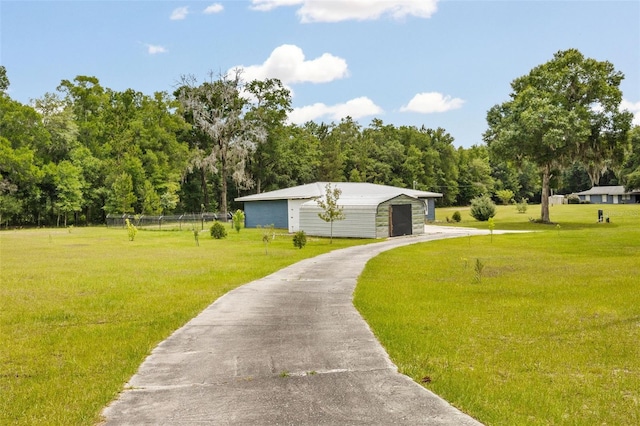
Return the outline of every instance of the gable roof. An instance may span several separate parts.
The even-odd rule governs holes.
[[[317,182],[304,185],[236,198],[235,201],[239,201],[243,202],[250,201],[284,200],[305,199],[312,199],[321,197],[325,195],[325,187],[329,183],[334,187],[339,188],[342,192],[340,196],[341,200],[351,199],[354,203],[359,200],[363,203],[364,199],[387,200],[403,194],[415,198],[437,198],[442,197],[442,194],[433,192],[408,189],[391,186],[368,183],[344,182]]]
[[[635,194],[639,191],[628,191],[628,192],[624,190],[624,186],[596,186],[585,191],[579,192],[575,195],[616,195]]]

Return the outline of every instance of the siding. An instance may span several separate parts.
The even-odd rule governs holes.
[[[412,208],[412,233],[415,235],[424,233],[425,213],[424,201],[402,195],[376,205],[343,205],[343,211],[346,219],[333,222],[333,237],[360,238],[389,238],[389,206],[395,204],[410,204]],[[331,228],[329,223],[323,221],[318,216],[322,211],[313,201],[302,205],[300,209],[300,226],[308,235],[328,237],[331,235]]]
[[[412,234],[415,235],[424,233],[425,216],[425,206],[423,201],[403,195],[401,195],[390,200],[384,202],[379,205],[378,204],[376,218],[376,238],[385,238],[389,237],[389,205],[412,204]]]
[[[344,206],[343,211],[346,219],[333,222],[333,237],[362,238],[376,238],[376,229],[375,225],[376,217],[376,205],[371,206]],[[300,229],[303,229],[308,235],[329,237],[331,233],[330,223],[324,221],[318,217],[318,213],[323,212],[315,203],[311,202],[302,206],[300,210]]]
[[[261,201],[245,202],[244,207],[246,220],[245,226],[249,228],[254,228],[258,226],[267,226],[273,224],[275,228],[284,229],[288,229],[288,221],[287,200],[265,200]]]
[[[308,199],[297,199],[293,200],[288,200],[288,230],[291,234],[300,230],[300,209],[301,205],[308,201]]]
[[[591,195],[587,194],[585,195],[579,195],[580,201],[587,201],[593,204],[625,204],[640,203],[640,197],[635,194],[611,195],[606,196],[604,195]]]
[[[427,211],[425,216],[427,221],[435,221],[435,199],[433,198],[429,198],[424,201],[427,203]]]

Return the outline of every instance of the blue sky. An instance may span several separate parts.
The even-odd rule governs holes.
[[[555,1],[317,0],[185,1],[0,0],[0,63],[5,66],[11,83],[9,95],[23,103],[55,91],[61,80],[81,75],[96,76],[102,85],[118,91],[130,88],[148,94],[158,91],[172,92],[182,75],[192,75],[202,82],[212,70],[215,75],[243,66],[245,79],[279,77],[293,92],[292,122],[316,121],[336,122],[348,114],[366,127],[375,117],[387,124],[442,127],[455,138],[455,146],[481,145],[487,109],[508,99],[511,81],[552,58],[556,51],[577,47],[585,56],[612,62],[626,77],[622,85],[625,108],[636,114],[635,124],[640,124],[640,0]]]

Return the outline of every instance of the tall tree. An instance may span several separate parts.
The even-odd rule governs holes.
[[[184,77],[181,85],[176,94],[193,124],[211,143],[209,150],[198,149],[196,158],[192,163],[194,167],[220,173],[220,204],[222,216],[227,218],[228,206],[227,194],[228,190],[228,182],[231,178],[239,187],[252,185],[251,177],[246,171],[246,163],[250,153],[254,150],[256,145],[264,141],[267,135],[264,127],[259,121],[244,119],[248,100],[240,95],[243,88],[240,69],[229,75],[221,75],[216,81],[210,74],[210,81],[200,84],[192,77]]]
[[[253,122],[255,126],[263,126],[266,132],[266,137],[263,143],[258,144],[251,158],[251,172],[256,182],[258,193],[262,192],[264,186],[268,188],[278,180],[283,171],[279,166],[288,159],[282,158],[286,139],[285,134],[285,124],[288,112],[291,111],[291,98],[290,91],[282,85],[281,81],[277,79],[267,79],[263,81],[257,80],[249,82],[245,87],[245,91],[252,96],[255,101],[246,115],[246,120]]]
[[[0,227],[2,225],[7,218],[20,212],[22,208],[21,201],[16,196],[17,188],[18,187],[7,179],[0,177]]]
[[[423,129],[420,131],[430,135],[431,149],[436,153],[434,170],[436,181],[437,192],[443,193],[442,204],[449,205],[453,204],[459,191],[457,180],[459,175],[457,152],[453,144],[455,139],[442,128],[432,129]]]
[[[348,116],[347,119],[342,119],[340,130],[334,123],[327,125],[323,123],[315,128],[315,134],[318,138],[320,143],[319,147],[322,160],[319,165],[318,170],[318,178],[322,181],[333,181],[340,182],[345,181],[345,162],[347,157],[343,140],[343,136],[352,135],[355,125]]]
[[[625,188],[629,191],[640,189],[640,126],[635,126],[629,133],[630,148],[627,157],[623,170],[624,176]]]
[[[125,214],[134,212],[133,204],[136,202],[137,198],[134,192],[133,180],[130,174],[123,172],[115,178],[111,186],[111,191],[107,199],[105,210],[109,213],[120,213]]]
[[[57,90],[64,95],[65,100],[71,106],[76,123],[78,127],[77,134],[77,138],[79,142],[91,150],[92,154],[98,158],[104,158],[106,155],[105,150],[109,145],[107,144],[109,133],[106,128],[104,116],[105,112],[109,105],[109,95],[101,85],[96,77],[88,76],[77,76],[73,81],[63,80],[58,87]]]
[[[374,119],[369,127],[363,131],[363,135],[367,148],[370,153],[372,161],[365,163],[366,181],[374,183],[398,186],[405,186],[403,178],[403,169],[406,159],[406,147],[401,140],[401,132],[392,125],[386,125],[380,120]]]
[[[10,83],[6,73],[6,70],[5,66],[0,65],[0,93],[4,93],[8,88]]]
[[[491,175],[491,170],[487,148],[484,146],[474,146],[467,149],[460,148],[458,152],[458,168],[460,171],[458,180],[459,192],[457,199],[457,204],[462,205],[468,205],[474,198],[484,195],[490,197],[493,195],[495,182]]]
[[[48,146],[50,136],[42,123],[41,116],[31,107],[12,100],[3,89],[0,93],[0,177],[1,187],[0,194],[4,212],[2,220],[14,218],[22,222],[36,222],[39,218],[39,213],[41,206],[41,194],[39,186],[42,176],[42,159],[37,156],[41,146]],[[8,87],[8,79],[2,84]]]
[[[78,134],[78,127],[75,121],[72,109],[67,102],[54,93],[46,93],[43,97],[35,100],[34,105],[35,110],[41,115],[43,124],[50,135],[50,140],[46,146],[41,147],[40,156],[47,161],[52,161],[56,163],[69,158],[70,151],[78,146],[77,138]]]
[[[542,177],[541,210],[541,222],[550,222],[549,209],[550,181],[553,175],[575,161],[604,163],[626,142],[632,116],[627,112],[618,111],[622,96],[619,86],[624,76],[609,62],[586,58],[576,49],[556,52],[553,59],[531,70],[529,74],[516,79],[511,83],[512,91],[510,100],[491,108],[487,114],[488,129],[484,135],[485,142],[499,158],[520,160],[528,159],[538,166]]]
[[[55,182],[57,193],[57,199],[54,205],[58,211],[58,218],[61,213],[64,218],[64,226],[67,227],[67,218],[69,213],[74,213],[80,211],[82,207],[82,189],[84,185],[82,177],[82,172],[80,168],[74,165],[69,160],[64,160],[56,166]]]

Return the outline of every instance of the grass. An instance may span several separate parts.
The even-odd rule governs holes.
[[[561,227],[529,223],[528,216],[539,216],[539,207],[525,215],[517,214],[513,206],[499,207],[495,220],[497,229],[527,229],[541,232],[498,235],[472,237],[419,244],[384,253],[369,262],[356,288],[355,303],[400,370],[475,418],[488,425],[549,425],[640,424],[640,205],[601,206],[593,205],[565,205],[551,207],[551,219]],[[438,209],[439,221],[459,210],[463,216],[462,226],[488,227],[471,218],[461,209]],[[597,223],[597,209],[608,211],[612,223]],[[483,265],[479,274],[477,261]]]
[[[242,284],[266,275],[301,259],[344,247],[368,242],[364,240],[334,239],[332,245],[325,239],[309,239],[304,250],[293,247],[291,236],[279,235],[269,244],[269,255],[265,255],[261,230],[246,229],[238,233],[230,229],[226,240],[211,239],[207,229],[200,234],[198,247],[192,231],[138,231],[134,242],[129,241],[126,229],[76,228],[69,230],[28,230],[0,232],[0,424],[59,425],[98,423],[100,410],[112,400],[154,347],[224,293]]]
[[[540,218],[540,205],[531,205],[524,214],[518,213],[515,206],[497,206],[497,212],[495,217],[496,229],[511,230],[527,230],[542,231],[551,229],[556,230],[556,225],[561,225],[561,229],[568,230],[575,230],[601,227],[602,224],[597,222],[598,210],[603,210],[604,215],[610,218],[609,228],[616,228],[621,225],[631,225],[640,223],[640,205],[636,204],[618,205],[599,205],[595,204],[550,206],[550,219],[553,224],[535,224],[530,221]],[[436,209],[436,224],[441,225],[471,227],[483,229],[489,229],[489,222],[479,222],[470,215],[469,207],[449,207]],[[458,223],[447,223],[446,219],[451,217],[455,211],[460,212],[462,220]]]

